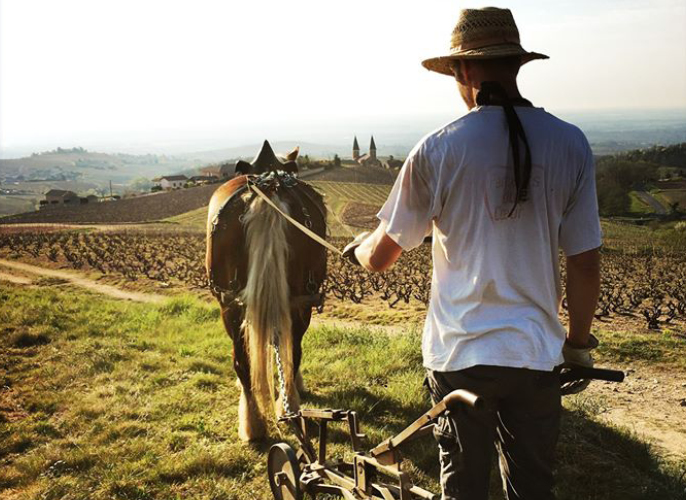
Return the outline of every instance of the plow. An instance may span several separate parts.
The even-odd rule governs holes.
[[[360,432],[360,424],[356,411],[336,409],[302,409],[296,413],[281,417],[279,421],[289,424],[300,446],[296,450],[285,442],[273,444],[268,455],[268,474],[271,490],[275,500],[301,500],[307,497],[315,499],[320,495],[327,495],[348,500],[438,500],[441,495],[429,491],[414,484],[403,466],[402,448],[409,443],[431,434],[437,418],[464,405],[478,409],[485,409],[486,403],[482,397],[466,390],[458,389],[449,394],[396,435],[367,450],[361,445],[365,435]],[[341,425],[347,429],[353,453],[352,461],[327,458],[328,428],[332,424]],[[593,368],[573,368],[560,372],[561,383],[584,379],[620,382],[624,380],[624,372]]]

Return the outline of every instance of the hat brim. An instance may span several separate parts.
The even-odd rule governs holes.
[[[548,59],[550,56],[534,52],[528,52],[518,45],[514,44],[505,44],[469,50],[456,52],[449,55],[432,58],[422,61],[422,65],[428,70],[449,76],[453,76],[452,66],[454,60],[465,59],[489,59],[513,56],[521,56],[522,61],[522,65],[530,61],[537,59]]]

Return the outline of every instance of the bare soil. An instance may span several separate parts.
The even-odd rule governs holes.
[[[350,202],[345,205],[340,215],[340,218],[343,223],[350,226],[362,228],[369,230],[373,230],[377,227],[379,222],[376,216],[381,206],[355,202]]]
[[[594,397],[600,404],[599,415],[601,419],[616,425],[627,428],[655,447],[663,457],[678,460],[686,460],[686,373],[667,370],[663,367],[646,364],[616,365],[603,363],[603,367],[623,370],[627,376],[622,384],[594,381],[583,395]]]

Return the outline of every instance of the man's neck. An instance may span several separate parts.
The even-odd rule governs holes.
[[[483,80],[486,81],[495,81],[500,84],[505,91],[509,99],[513,100],[522,98],[518,88],[516,80],[510,80],[506,81],[498,80]],[[476,105],[476,98],[481,86],[481,82],[475,87],[473,86],[469,87],[469,94],[466,96],[462,96],[469,110],[473,109]]]

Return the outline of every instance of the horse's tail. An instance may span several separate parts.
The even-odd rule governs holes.
[[[272,413],[274,398],[273,356],[271,350],[274,342],[278,342],[280,354],[286,381],[294,381],[293,346],[287,269],[288,261],[288,245],[286,237],[287,220],[258,196],[251,204],[245,217],[248,264],[248,276],[242,299],[245,305],[244,336],[249,358],[252,391],[261,410],[266,413]],[[287,213],[287,207],[275,196],[271,199],[281,210]],[[289,389],[293,385],[288,383]]]

